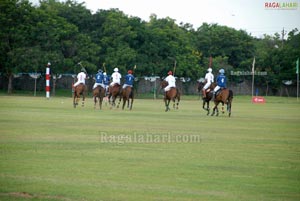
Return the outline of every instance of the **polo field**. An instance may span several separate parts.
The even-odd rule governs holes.
[[[202,101],[196,96],[182,96],[178,110],[172,108],[166,113],[162,96],[157,99],[135,99],[132,110],[119,108],[110,109],[108,103],[103,102],[102,110],[94,109],[94,102],[91,96],[86,97],[84,108],[79,105],[74,109],[72,97],[35,97],[15,95],[9,96],[1,94],[0,102],[0,200],[137,200],[178,200],[182,201],[199,200],[300,200],[300,103],[295,98],[279,97],[266,97],[266,104],[252,104],[250,96],[233,96],[231,118],[227,113],[217,116],[207,116],[206,111],[202,109]]]

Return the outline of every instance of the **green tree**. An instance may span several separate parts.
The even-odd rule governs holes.
[[[0,36],[1,40],[0,47],[0,62],[1,72],[8,77],[8,93],[12,93],[12,89],[13,75],[15,73],[21,72],[31,67],[30,62],[27,61],[27,55],[30,58],[34,58],[34,63],[37,63],[36,59],[36,55],[38,52],[39,47],[32,47],[32,46],[27,38],[32,29],[31,22],[31,17],[34,11],[30,3],[26,0],[2,0],[0,3]],[[27,51],[29,46],[31,48]]]

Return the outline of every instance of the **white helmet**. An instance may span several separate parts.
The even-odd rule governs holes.
[[[107,75],[106,71],[105,73],[104,71],[103,75]]]
[[[211,73],[212,72],[212,68],[208,68],[208,70],[207,71]]]
[[[118,68],[114,68],[114,72],[118,72]]]

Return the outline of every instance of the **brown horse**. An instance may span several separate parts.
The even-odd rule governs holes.
[[[173,107],[175,110],[175,103],[176,105],[176,109],[178,109],[178,107],[180,100],[180,93],[178,89],[174,87],[172,87],[169,91],[165,92],[164,100],[166,108],[166,112],[170,110],[169,105],[169,104],[172,99],[173,103]],[[164,80],[161,83],[161,88],[163,88],[163,89],[168,86],[168,82]],[[177,103],[175,102],[176,100],[177,98]]]
[[[99,100],[99,106],[100,110],[102,109],[102,105],[103,99],[105,95],[105,89],[103,87],[99,86],[97,86],[97,87],[93,89],[94,105],[94,109],[96,109],[97,99]]]
[[[132,87],[128,86],[124,89],[122,89],[120,96],[119,102],[118,104],[118,108],[121,101],[121,99],[123,99],[123,103],[122,107],[123,111],[127,100],[127,109],[128,107],[131,111],[132,107],[134,98],[134,95]],[[131,102],[130,100],[131,98]]]
[[[112,106],[113,108],[116,104],[115,103],[116,98],[120,95],[120,88],[121,88],[119,84],[114,84],[113,86],[109,86],[109,93],[108,97],[109,103],[111,106],[110,108],[112,109]]]
[[[216,116],[220,115],[219,114],[218,106],[220,102],[221,104],[222,102],[222,113],[225,113],[224,108],[224,104],[227,104],[227,109],[229,118],[231,115],[231,111],[233,96],[233,91],[226,88],[223,89],[222,88],[220,92],[216,94],[216,96],[214,100],[214,103],[215,105],[213,109],[213,113],[210,115],[213,116],[216,112]]]
[[[84,105],[85,98],[87,90],[87,89],[86,85],[85,85],[81,83],[74,88],[73,103],[74,108],[76,108],[76,105],[77,107],[81,94],[82,96],[82,108]]]
[[[213,96],[213,90],[216,85],[213,82],[210,87],[205,91],[206,93],[206,97],[201,99],[203,100],[202,108],[207,111],[207,115],[211,114],[210,113],[209,103]],[[199,94],[200,97],[202,93],[202,90],[205,84],[206,84],[205,80],[202,80],[198,82],[198,86],[197,87]],[[205,107],[206,104],[206,109]]]

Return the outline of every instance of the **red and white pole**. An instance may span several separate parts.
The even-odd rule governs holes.
[[[49,100],[50,96],[50,68],[51,64],[49,61],[46,68],[46,98],[48,98]]]

